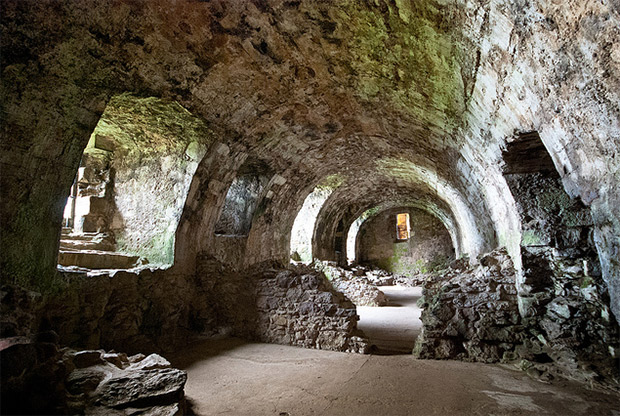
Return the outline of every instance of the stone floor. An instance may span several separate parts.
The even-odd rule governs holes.
[[[277,345],[250,343],[233,339],[200,342],[170,358],[172,364],[189,372],[186,393],[192,410],[198,415],[356,415],[585,415],[603,415],[620,416],[620,396],[592,391],[583,386],[559,380],[547,385],[531,379],[524,373],[500,366],[449,361],[418,360],[409,355],[362,355],[313,350]]]
[[[384,354],[395,353],[411,353],[417,337],[421,331],[422,325],[420,318],[421,310],[415,304],[422,294],[422,287],[380,286],[379,288],[386,296],[389,302],[387,306],[377,307],[361,306],[357,307],[359,318],[358,327],[367,335],[373,348],[373,352]]]

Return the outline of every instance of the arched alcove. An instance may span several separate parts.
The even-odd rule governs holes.
[[[152,97],[144,98],[127,93],[112,97],[94,130],[83,154],[72,192],[65,209],[65,225],[71,225],[63,229],[60,246],[59,263],[65,266],[76,266],[88,268],[127,268],[146,263],[154,266],[172,265],[174,258],[175,234],[191,181],[198,165],[213,140],[213,134],[204,121],[192,115],[178,103]]]
[[[215,226],[215,234],[222,236],[246,236],[249,234],[254,214],[256,210],[260,205],[265,195],[267,186],[273,175],[269,167],[265,162],[248,158],[241,166],[237,172],[237,175],[229,187],[226,196],[225,201]]]
[[[317,217],[323,205],[334,190],[342,183],[342,179],[337,175],[331,175],[322,180],[306,198],[301,208],[295,218],[291,232],[291,240],[290,244],[291,260],[296,261],[310,262],[313,260],[312,247],[312,237],[314,233]]]

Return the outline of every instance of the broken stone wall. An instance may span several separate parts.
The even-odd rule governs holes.
[[[565,257],[540,247],[535,255],[524,254],[524,269],[548,283],[539,291],[529,316],[521,317],[516,286],[516,271],[505,251],[496,251],[481,257],[479,267],[463,269],[451,269],[438,275],[435,281],[426,284],[423,291],[422,314],[423,330],[413,351],[419,358],[442,359],[456,359],[485,362],[511,362],[536,377],[547,379],[555,375],[580,381],[617,388],[619,384],[618,362],[618,327],[603,299],[604,295],[603,287],[584,275],[582,260]]]
[[[333,289],[322,273],[309,268],[299,268],[287,271],[264,273],[257,283],[257,303],[259,314],[257,334],[259,340],[266,342],[337,351],[366,352],[367,346],[362,334],[357,328],[358,318],[355,305],[342,294]]]
[[[364,343],[357,331],[357,316],[355,306],[330,286],[323,274],[310,268],[285,270],[265,266],[257,270],[236,272],[209,256],[201,256],[196,275],[179,275],[166,270],[143,270],[139,272],[122,271],[87,275],[83,273],[64,273],[62,279],[66,282],[61,293],[45,296],[13,286],[3,286],[2,291],[2,337],[35,334],[39,332],[53,330],[59,335],[61,345],[92,349],[102,348],[132,353],[168,352],[185,345],[198,336],[226,335],[283,344],[340,351],[365,351]]]
[[[479,267],[461,270],[451,269],[438,275],[437,280],[427,283],[424,287],[421,305],[423,309],[421,317],[424,326],[421,334],[417,339],[414,353],[418,358],[437,359],[458,359],[470,361],[493,362],[509,360],[513,357],[517,346],[521,344],[523,328],[518,310],[515,271],[511,260],[505,251],[492,253],[481,258]]]
[[[507,182],[515,199],[522,225],[522,236],[523,280],[519,287],[519,306],[530,335],[521,353],[522,357],[540,368],[546,364],[536,361],[540,356],[547,357],[556,372],[585,381],[617,378],[619,340],[617,323],[610,309],[609,292],[603,280],[598,256],[594,241],[593,220],[588,207],[584,206],[578,198],[571,199],[565,191],[559,177],[552,166],[546,171],[538,166],[523,172],[506,174]],[[535,155],[530,155],[530,160],[536,160]],[[507,170],[514,164],[508,162]],[[507,156],[510,162],[510,151]]]
[[[358,253],[357,258],[360,263],[368,263],[397,274],[410,275],[446,267],[454,258],[454,251],[450,235],[440,220],[436,217],[422,210],[411,208],[401,208],[388,210],[368,220],[362,225],[358,235]],[[396,239],[396,216],[400,213],[409,213],[410,229],[410,238],[405,241]]]
[[[222,268],[222,264],[208,256],[199,258],[198,275],[202,277],[210,290],[206,302],[211,305],[217,313],[213,315],[211,326],[226,334],[254,339],[265,342],[339,351],[366,352],[366,345],[357,328],[357,315],[355,307],[343,294],[334,290],[322,273],[308,267],[297,266],[287,270],[267,267],[256,273],[232,273]]]
[[[520,308],[525,310],[524,323],[528,330],[528,336],[519,355],[531,365],[540,369],[559,373],[566,377],[588,382],[614,381],[620,384],[620,334],[617,322],[609,306],[609,296],[597,266],[593,267],[592,258],[576,248],[560,249],[548,247],[523,247],[523,261],[526,285],[531,288],[530,297],[520,299]],[[549,363],[541,362],[540,357],[545,358]]]

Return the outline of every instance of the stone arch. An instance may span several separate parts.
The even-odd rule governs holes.
[[[322,180],[306,198],[303,205],[297,213],[291,232],[291,240],[290,247],[292,260],[308,262],[313,261],[312,246],[312,238],[314,234],[317,218],[323,205],[337,186],[341,184],[342,180],[336,175],[331,175]]]
[[[450,235],[456,258],[461,256],[461,248],[460,232],[453,218],[449,213],[442,210],[437,204],[433,204],[428,201],[390,201],[380,205],[366,209],[348,226],[346,249],[347,249],[347,260],[349,264],[355,261],[357,257],[356,252],[358,232],[363,224],[377,215],[385,211],[396,207],[415,208],[422,210],[439,219],[444,225]]]
[[[213,138],[212,132],[202,120],[192,115],[175,101],[124,93],[112,97],[95,128],[83,154],[77,182],[79,189],[76,199],[82,212],[72,233],[63,235],[59,260],[61,264],[70,264],[91,268],[130,268],[140,258],[140,262],[161,266],[173,264],[174,238],[191,179]]]
[[[478,229],[489,220],[484,215],[473,210],[468,200],[452,185],[431,169],[408,162],[397,160],[387,159],[379,163],[379,169],[392,169],[394,175],[399,179],[406,178],[400,182],[389,181],[370,190],[360,190],[359,183],[352,180],[332,194],[320,212],[313,241],[313,250],[324,260],[335,260],[333,242],[338,222],[344,218],[345,229],[348,230],[352,223],[367,209],[394,201],[423,201],[423,205],[434,206],[442,206],[441,211],[446,212],[445,218],[452,217],[454,226],[453,241],[459,240],[457,245],[459,254],[468,254],[473,258],[481,252],[496,245],[494,233],[483,235]]]

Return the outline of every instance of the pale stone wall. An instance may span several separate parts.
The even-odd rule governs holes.
[[[421,210],[400,208],[401,209],[392,209],[381,213],[364,223],[358,237],[358,262],[363,263],[368,263],[397,274],[412,276],[418,273],[425,272],[438,268],[445,268],[454,258],[454,251],[449,234],[443,224],[435,217]],[[411,231],[409,240],[401,241],[396,239],[396,216],[400,213],[409,213]]]

